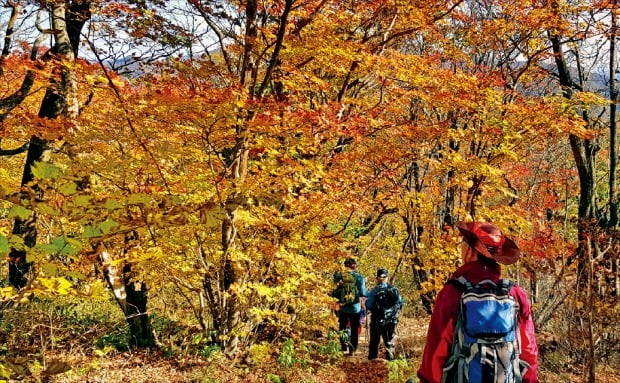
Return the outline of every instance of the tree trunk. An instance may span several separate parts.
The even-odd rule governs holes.
[[[610,112],[609,135],[609,203],[610,209],[609,216],[608,227],[615,228],[618,223],[618,201],[616,187],[617,155],[616,145],[617,125],[617,105],[618,97],[615,78],[616,74],[616,47],[617,30],[616,1],[613,1],[611,15],[611,25],[609,41],[610,41],[610,50],[609,54],[610,60],[609,66],[610,80],[609,88],[610,94]]]
[[[212,339],[217,343],[229,354],[236,353],[239,339],[235,332],[241,321],[241,310],[238,298],[230,288],[238,279],[235,266],[235,260],[230,258],[231,250],[235,243],[237,232],[235,225],[236,213],[239,205],[236,200],[239,196],[233,191],[223,203],[226,214],[221,226],[221,242],[223,257],[221,268],[216,273],[220,282],[216,284],[211,280],[213,273],[206,273],[203,283],[205,295],[210,303],[210,308],[215,332],[219,338]],[[252,61],[254,42],[258,32],[256,21],[259,3],[255,0],[248,0],[245,4],[245,16],[244,49],[238,74],[239,84],[249,89],[248,93],[250,98],[254,97],[254,90],[257,83],[257,72]],[[247,170],[247,164],[249,149],[248,133],[244,122],[250,121],[253,117],[252,110],[237,110],[240,123],[234,127],[236,139],[231,154],[227,177],[231,179],[237,180],[239,184],[243,183]],[[277,55],[276,51],[273,55]]]
[[[418,245],[425,228],[416,224],[415,209],[413,202],[409,202],[409,205],[402,216],[403,221],[406,227],[407,235],[402,247],[403,254],[408,254],[411,262],[412,279],[415,289],[422,290],[422,284],[428,280],[428,274],[422,260],[417,253]],[[422,187],[419,176],[419,168],[417,162],[413,161],[409,168],[406,180],[406,190],[411,191],[415,190],[419,192]],[[420,294],[420,300],[426,312],[430,314],[432,311],[433,294],[429,292]]]
[[[155,346],[155,340],[148,315],[147,302],[148,304],[148,290],[146,284],[134,281],[131,277],[131,266],[128,262],[123,265],[122,270],[113,265],[111,256],[102,244],[99,244],[96,251],[102,264],[103,274],[116,300],[124,314],[126,320],[129,326],[129,331],[130,345],[134,347],[151,347]]]
[[[580,187],[580,192],[578,214],[578,236],[579,244],[574,257],[569,258],[569,263],[576,258],[578,261],[578,267],[580,274],[585,276],[588,271],[585,262],[583,244],[586,238],[587,232],[587,227],[592,224],[592,220],[597,218],[595,194],[595,157],[597,148],[593,141],[587,139],[583,139],[571,134],[569,137],[569,141],[576,167],[577,167]],[[573,81],[564,58],[562,47],[559,36],[550,32],[549,36],[551,43],[558,72],[558,78],[564,97],[571,100],[575,82]],[[587,124],[589,121],[589,116],[584,111],[582,115]]]
[[[127,293],[127,301],[126,310],[124,311],[125,317],[129,325],[130,335],[130,344],[135,347],[148,348],[155,346],[155,342],[148,314],[147,304],[148,302],[148,290],[147,285],[143,282],[136,282],[131,277],[131,266],[128,262],[123,269],[123,277]]]
[[[49,84],[39,110],[39,118],[56,118],[63,115],[69,119],[77,117],[78,112],[77,95],[77,81],[71,69],[71,65],[75,60],[74,50],[72,48],[67,30],[66,13],[66,6],[64,2],[57,2],[52,5],[52,25],[54,32],[55,43],[51,50],[55,66],[54,70],[59,76],[60,82],[52,77]],[[32,171],[32,167],[38,162],[46,160],[50,152],[50,142],[35,136],[30,141],[22,178],[22,193],[26,199],[34,198],[43,199],[43,193],[37,185],[28,186],[34,179]],[[27,259],[27,253],[25,248],[20,249],[12,248],[9,255],[10,264],[9,271],[9,281],[18,289],[23,288],[27,282],[27,275],[32,265]],[[14,224],[13,233],[24,238],[24,245],[29,248],[35,246],[37,238],[36,214],[34,214],[27,220],[16,219]]]

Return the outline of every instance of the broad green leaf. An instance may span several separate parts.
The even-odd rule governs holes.
[[[21,220],[25,220],[29,218],[32,214],[32,211],[22,206],[18,205],[13,205],[9,210],[8,218],[17,218]]]
[[[86,225],[88,226],[84,226],[82,236],[86,238],[88,238],[97,237],[102,235],[102,233],[101,229],[97,226],[91,225]]]
[[[85,280],[88,278],[84,274],[77,271],[68,271],[65,273],[67,277],[77,280]]]
[[[136,205],[139,204],[149,204],[153,201],[152,197],[146,194],[141,193],[137,193],[135,194],[131,194],[128,198],[128,204]]]
[[[64,237],[65,241],[66,241],[66,245],[63,249],[62,254],[67,255],[75,255],[79,253],[82,249],[83,248],[82,243],[78,240],[74,238],[70,238]]]
[[[60,253],[64,246],[65,246],[65,242],[63,237],[56,237],[51,243],[39,245],[40,246],[36,246],[36,248],[50,254],[55,254]]]
[[[109,219],[99,224],[98,226],[103,234],[108,234],[115,228],[119,226],[118,222]]]
[[[123,208],[123,206],[120,202],[116,200],[111,198],[107,198],[103,207],[109,210],[114,210]]]
[[[60,193],[61,193],[66,196],[72,195],[76,193],[77,191],[77,185],[73,182],[67,182],[69,183],[62,184],[59,188]]]
[[[54,165],[46,162],[36,162],[32,167],[32,172],[35,177],[41,179],[52,179],[57,178],[60,174],[60,169]]]
[[[48,204],[44,203],[40,203],[37,205],[37,209],[43,214],[49,215],[52,216],[57,216],[61,213],[59,211]]]
[[[17,235],[12,235],[7,238],[9,243],[9,248],[13,247],[14,248],[19,249],[23,249],[24,247],[24,239],[21,237]]]
[[[77,240],[72,238],[68,238],[64,236],[60,236],[55,238],[51,243],[42,245],[35,247],[49,254],[75,255],[81,251],[82,247],[81,243]]]
[[[46,263],[41,266],[41,269],[45,275],[53,277],[54,276],[56,276],[58,269],[59,268],[55,265],[51,263]]]
[[[4,255],[9,253],[10,249],[9,242],[7,238],[5,236],[1,235],[0,236],[0,254]]]
[[[80,207],[85,207],[89,205],[90,204],[93,197],[92,196],[84,195],[80,195],[75,198],[75,206]]]

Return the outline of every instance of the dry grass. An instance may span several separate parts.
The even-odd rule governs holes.
[[[208,357],[202,356],[188,348],[194,328],[185,326],[178,322],[166,322],[167,329],[176,329],[167,333],[163,341],[174,348],[153,351],[143,350],[120,350],[111,342],[122,338],[122,319],[109,317],[109,310],[114,310],[114,306],[88,307],[84,310],[61,308],[56,304],[48,307],[43,303],[30,306],[29,311],[4,312],[0,332],[0,362],[16,373],[13,377],[24,382],[100,383],[183,382],[229,383],[261,383],[266,382],[295,383],[403,383],[407,377],[414,376],[419,365],[425,341],[428,316],[404,317],[398,327],[396,350],[400,360],[389,362],[383,360],[367,361],[367,327],[362,330],[358,354],[352,357],[340,357],[330,362],[326,357],[318,355],[314,358],[287,368],[277,364],[273,357],[256,366],[244,359],[231,360],[218,353]],[[542,351],[540,357],[540,382],[545,383],[585,383],[582,365],[571,363],[566,349],[546,347],[547,338],[541,334]],[[597,365],[597,383],[620,383],[619,365],[616,360]],[[278,349],[271,352],[277,355]]]

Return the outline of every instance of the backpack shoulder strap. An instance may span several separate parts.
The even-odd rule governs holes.
[[[498,283],[496,284],[490,280],[485,280],[480,282],[475,286],[464,277],[460,276],[459,278],[453,279],[448,280],[446,284],[450,284],[456,287],[463,293],[470,291],[477,287],[484,285],[490,285],[496,292],[500,292],[507,295],[515,284],[514,282],[508,279],[500,279]]]
[[[448,280],[446,284],[450,284],[454,286],[458,289],[463,293],[464,293],[473,289],[474,287],[465,277],[461,276],[457,277],[459,278]]]
[[[498,289],[502,291],[503,293],[507,295],[515,284],[514,282],[508,279],[501,279],[498,283]]]
[[[389,293],[390,298],[394,301],[390,303],[394,304],[392,305],[397,305],[399,300],[400,293],[397,287],[391,284],[388,284],[387,289]]]

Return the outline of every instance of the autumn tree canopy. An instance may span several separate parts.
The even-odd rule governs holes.
[[[326,0],[236,1],[6,1],[2,16],[5,36],[1,60],[0,147],[4,165],[0,169],[0,254],[23,254],[14,265],[30,264],[24,283],[3,285],[3,302],[26,301],[28,297],[76,294],[94,298],[108,294],[99,274],[103,272],[127,318],[147,316],[147,295],[162,289],[174,289],[206,335],[230,352],[264,338],[295,337],[324,327],[330,319],[328,291],[332,273],[347,255],[358,257],[364,271],[383,265],[394,270],[396,282],[412,286],[410,301],[430,309],[434,294],[458,261],[454,223],[460,220],[491,220],[517,240],[527,257],[511,271],[537,283],[539,275],[553,276],[573,256],[586,227],[609,211],[607,222],[617,222],[615,167],[603,154],[615,152],[615,130],[610,129],[617,92],[607,76],[608,92],[592,86],[587,74],[615,73],[615,48],[600,48],[616,34],[615,2],[581,5],[533,1],[330,1]],[[578,48],[609,57],[607,67],[579,54]],[[134,323],[135,337],[147,336],[148,323]],[[594,10],[600,17],[583,28],[582,17]],[[613,282],[618,286],[617,262],[614,266]],[[549,292],[539,292],[544,303]],[[599,176],[608,173],[607,185]]]

